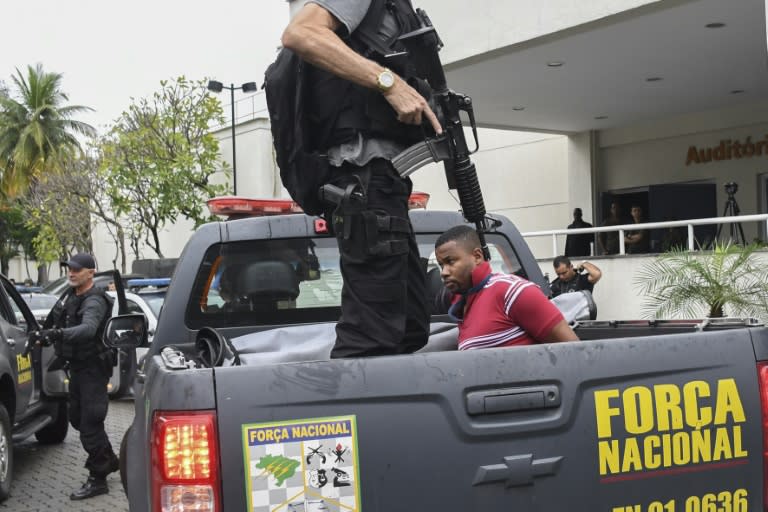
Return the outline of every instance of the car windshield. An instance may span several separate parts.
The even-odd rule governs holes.
[[[67,281],[67,277],[63,276],[49,283],[40,290],[45,294],[49,294],[57,296],[61,294],[66,288],[68,284]]]
[[[56,302],[58,300],[56,296],[50,295],[24,295],[23,297],[25,301],[31,310],[35,310],[52,309]]]

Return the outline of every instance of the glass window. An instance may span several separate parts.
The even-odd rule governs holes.
[[[141,294],[141,296],[145,301],[151,310],[154,314],[156,318],[159,317],[161,309],[165,299],[165,291],[161,292],[155,292],[151,294]]]
[[[191,328],[210,327],[229,327],[251,325],[277,325],[338,320],[340,310],[342,282],[337,245],[334,238],[325,237],[310,239],[279,239],[239,242],[217,245],[210,248],[197,275],[186,313],[187,323]],[[491,265],[495,272],[518,273],[520,265],[515,255],[508,252],[510,244],[500,235],[489,235],[488,240],[492,258]],[[426,272],[437,267],[434,251],[434,243],[439,234],[419,236],[418,241],[421,256],[426,260]]]
[[[142,309],[138,303],[130,299],[126,299],[127,305],[127,313],[131,314],[132,313],[139,313],[143,314],[143,310]]]
[[[26,322],[20,307],[18,305],[14,300],[13,297],[9,295],[10,299],[10,303],[13,313],[13,318],[6,318],[10,323],[15,324],[25,324]]]
[[[0,313],[10,324],[26,326],[26,320],[22,312],[22,306],[19,304],[24,302],[23,301],[18,294],[11,293],[10,288],[13,286],[4,281],[3,283],[6,289],[9,300],[8,301],[8,306],[10,306],[10,311],[5,307],[0,307]]]
[[[56,303],[58,299],[56,296],[50,295],[24,295],[23,297],[30,309],[35,310],[52,309]]]

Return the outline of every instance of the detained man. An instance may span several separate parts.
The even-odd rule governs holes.
[[[462,350],[523,345],[549,342],[578,341],[577,337],[560,312],[547,298],[536,284],[518,276],[492,272],[489,262],[484,260],[480,242],[475,230],[468,226],[461,225],[452,228],[441,235],[435,243],[436,255],[445,287],[454,295],[449,315],[458,321],[459,332],[458,349]]]

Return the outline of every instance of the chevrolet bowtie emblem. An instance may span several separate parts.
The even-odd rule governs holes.
[[[564,457],[560,456],[551,458],[534,460],[531,454],[504,457],[504,464],[489,465],[478,467],[472,486],[498,482],[506,482],[507,487],[526,485],[532,485],[534,477],[552,475],[556,473]]]

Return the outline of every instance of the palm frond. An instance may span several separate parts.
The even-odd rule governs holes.
[[[768,317],[768,269],[756,262],[754,254],[760,247],[753,245],[744,247],[731,244],[716,244],[710,254],[696,254],[683,250],[676,250],[666,253],[647,263],[636,272],[633,281],[635,287],[643,297],[642,311],[645,316],[654,318],[681,317],[691,318],[705,314],[714,314],[722,310],[729,315],[746,316],[764,318]]]
[[[68,97],[61,89],[62,74],[44,71],[41,64],[26,66],[26,74],[17,68],[11,79],[15,89],[14,97],[0,94],[0,160],[6,168],[0,181],[0,191],[7,195],[16,194],[56,166],[50,164],[61,160],[66,155],[77,155],[82,153],[78,136],[93,137],[97,131],[91,126],[76,119],[77,115],[90,111],[89,107],[78,105],[67,105]]]

